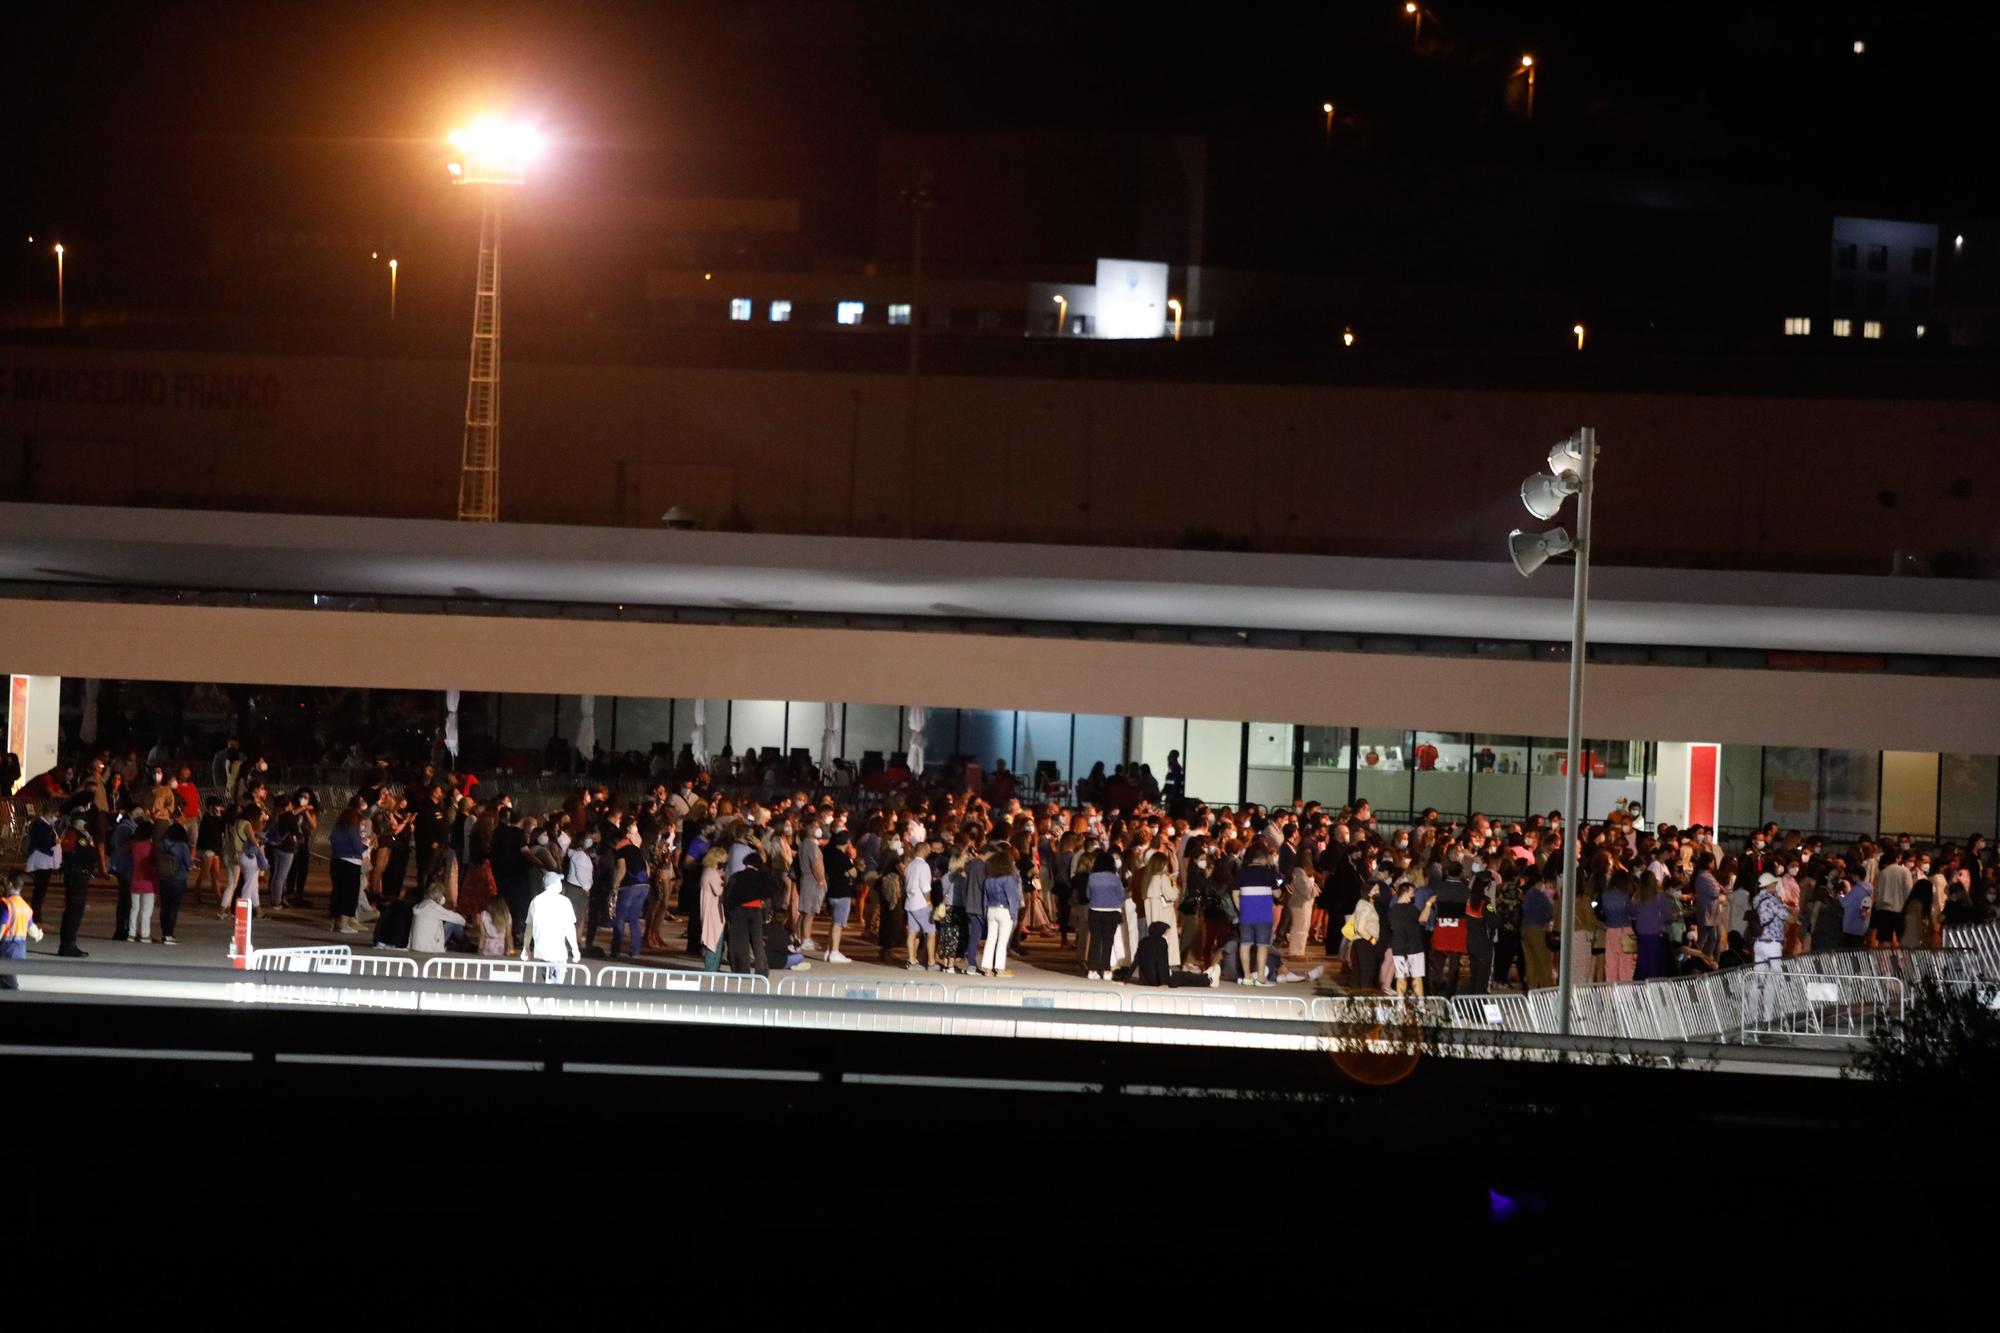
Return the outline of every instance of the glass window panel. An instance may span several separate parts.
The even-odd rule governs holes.
[[[783,752],[788,755],[793,750],[804,749],[819,763],[822,759],[822,740],[825,727],[825,704],[821,701],[790,701],[788,705],[788,718]],[[839,705],[835,704],[832,753],[837,758],[841,752],[840,717]]]
[[[1346,727],[1305,726],[1301,728],[1300,746],[1303,752],[1303,763],[1306,768],[1341,769],[1351,767],[1350,757],[1347,753],[1350,729]],[[1345,801],[1345,782],[1343,778],[1341,786],[1343,805]]]
[[[1473,737],[1471,753],[1473,770],[1472,813],[1483,813],[1496,819],[1520,820],[1528,813],[1528,738],[1523,736],[1488,735],[1480,734]]]
[[[1528,800],[1528,815],[1546,815],[1561,808],[1565,792],[1565,770],[1567,742],[1564,737],[1533,737],[1531,741],[1532,748]]]
[[[1248,800],[1261,805],[1288,804],[1292,801],[1293,781],[1293,750],[1296,728],[1290,724],[1251,722],[1250,727],[1248,782]]]
[[[1014,768],[1030,780],[1043,762],[1054,764],[1058,780],[1069,781],[1070,742],[1072,718],[1070,714],[1037,712],[1021,712]]]
[[[1282,769],[1254,766],[1248,770],[1247,801],[1264,806],[1290,806],[1293,798],[1293,774],[1289,766]]]
[[[1414,776],[1411,810],[1436,808],[1442,815],[1461,818],[1467,814],[1471,760],[1470,735],[1465,733],[1419,731],[1414,733],[1410,761]]]
[[[1799,747],[1765,747],[1763,761],[1764,771],[1759,822],[1775,821],[1783,828],[1814,829],[1818,818],[1819,780],[1819,753],[1816,749]]]
[[[1131,758],[1149,766],[1164,788],[1169,753],[1186,750],[1187,722],[1185,718],[1141,717],[1132,720]],[[1182,758],[1184,765],[1187,757],[1183,752]]]
[[[1750,829],[1763,824],[1761,782],[1762,746],[1724,744],[1720,748],[1717,823],[1723,829]]]
[[[710,699],[705,701],[705,716],[706,744],[710,757],[718,753],[724,742],[728,700]],[[694,700],[677,698],[674,702],[674,731],[672,746],[677,756],[682,745],[690,742],[694,724]]]
[[[1936,837],[1939,800],[1939,757],[1936,753],[1889,751],[1882,755],[1880,831],[1890,833],[1906,831],[1921,837]]]
[[[760,753],[766,747],[780,749],[784,743],[785,720],[785,705],[783,701],[769,700],[735,700],[729,716],[728,740],[737,756],[754,749]],[[715,731],[712,713],[710,731]]]
[[[1411,807],[1410,733],[1397,730],[1363,729],[1359,732],[1358,753],[1351,758],[1356,774],[1356,797],[1371,802],[1378,819],[1386,815],[1402,816]]]
[[[1940,757],[1938,837],[1964,838],[1982,832],[1992,838],[1995,832],[1996,792],[2000,792],[2000,755],[1945,754]]]
[[[977,762],[983,772],[991,773],[995,759],[1010,759],[1014,741],[1014,713],[1010,710],[967,710],[960,711],[960,722],[958,752]]]
[[[904,749],[903,737],[899,731],[901,710],[897,705],[851,704],[845,708],[844,757],[858,765],[864,756],[870,752],[879,753],[885,764],[890,754]]]
[[[1076,715],[1074,771],[1079,780],[1089,774],[1095,764],[1102,763],[1109,774],[1124,759],[1126,717],[1113,715]]]
[[[1212,805],[1237,805],[1241,800],[1240,770],[1242,749],[1242,724],[1237,722],[1195,719],[1189,721],[1187,753],[1184,757],[1187,769],[1189,797]]]
[[[617,699],[613,708],[608,700],[600,700],[597,710],[599,730],[608,749],[614,744],[618,750],[648,753],[653,744],[668,742],[673,701],[668,699],[625,696]]]
[[[1326,766],[1305,768],[1303,775],[1302,797],[1308,801],[1318,801],[1321,805],[1337,811],[1348,803],[1350,771]]]
[[[1819,827],[1829,832],[1872,833],[1880,831],[1879,787],[1881,757],[1878,751],[1830,749],[1824,752],[1822,771],[1822,795]]]
[[[555,699],[550,695],[509,693],[503,700],[500,709],[500,744],[504,749],[528,752],[533,756],[532,767],[539,769],[542,750],[546,745],[555,723]]]

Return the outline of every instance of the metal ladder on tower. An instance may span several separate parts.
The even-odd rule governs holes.
[[[488,187],[483,201],[458,508],[459,520],[497,522],[500,436],[500,211],[497,196]]]

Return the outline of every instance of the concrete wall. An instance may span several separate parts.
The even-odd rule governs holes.
[[[1993,402],[1392,388],[937,374],[923,380],[919,437],[912,464],[908,380],[897,374],[629,366],[511,360],[504,371],[503,518],[651,526],[669,504],[689,504],[713,527],[736,515],[755,530],[900,535],[908,506],[917,535],[1150,546],[1181,544],[1192,532],[1261,549],[1490,559],[1507,529],[1525,520],[1512,496],[1553,441],[1580,424],[1596,424],[1603,445],[1597,526],[1601,557],[1610,563],[1888,572],[1891,551],[1968,552],[2000,568],[2000,540],[1989,514],[2000,485],[2000,405]],[[0,347],[0,487],[18,498],[444,517],[454,513],[464,394],[463,360]]]
[[[1557,735],[1565,730],[1566,668],[1557,663],[868,631],[789,629],[0,600],[0,633],[17,672],[90,677],[724,699],[833,699],[850,702],[1229,720],[1276,717],[1303,724]],[[1598,665],[1589,673],[1584,718],[1587,736],[1701,737],[1733,744],[2000,753],[2000,692],[1991,680],[1823,673]]]

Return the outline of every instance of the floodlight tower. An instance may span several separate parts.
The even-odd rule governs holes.
[[[454,184],[480,187],[482,211],[458,508],[459,520],[486,522],[497,521],[500,448],[500,249],[501,229],[500,188],[524,185],[526,165],[540,152],[541,138],[535,130],[485,118],[464,129],[451,132],[448,141],[461,157],[447,165]]]
[[[1581,712],[1587,651],[1586,620],[1597,443],[1595,429],[1587,426],[1553,446],[1548,455],[1548,471],[1533,474],[1523,482],[1519,493],[1525,508],[1538,520],[1555,519],[1568,497],[1578,496],[1577,534],[1573,537],[1561,526],[1540,532],[1511,531],[1507,542],[1515,567],[1526,578],[1553,557],[1567,553],[1574,557],[1574,569],[1567,730],[1567,755],[1562,838],[1562,888],[1557,917],[1560,929],[1558,1031],[1566,1037],[1571,1033],[1572,983],[1576,950],[1573,946],[1580,828],[1584,812],[1581,806],[1582,757]]]

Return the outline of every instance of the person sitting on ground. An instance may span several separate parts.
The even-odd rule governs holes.
[[[764,929],[766,958],[776,967],[787,970],[809,971],[811,966],[800,949],[793,945],[784,908],[781,904],[768,915]]]
[[[412,951],[423,953],[443,953],[450,947],[462,946],[465,940],[466,918],[445,905],[445,892],[442,885],[433,884],[413,910],[409,946]]]
[[[477,947],[479,955],[486,957],[506,957],[512,953],[513,925],[510,911],[504,901],[496,898],[477,917],[479,932]]]
[[[409,949],[415,909],[423,898],[421,891],[412,884],[395,903],[384,904],[374,924],[373,943],[375,948]]]
[[[1172,965],[1170,961],[1171,948],[1168,925],[1163,922],[1154,922],[1149,926],[1147,936],[1139,942],[1136,952],[1136,960],[1128,979],[1134,984],[1151,987],[1196,988],[1212,987],[1221,973],[1220,964],[1214,964],[1205,972],[1188,971]]]

